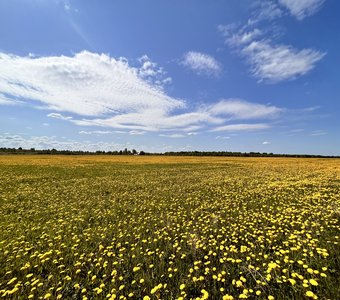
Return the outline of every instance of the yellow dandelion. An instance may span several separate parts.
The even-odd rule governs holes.
[[[289,278],[288,281],[293,285],[297,284],[296,283],[296,280]]]
[[[307,291],[306,294],[307,297],[314,298],[315,300],[316,295],[311,291]]]
[[[204,295],[200,298],[203,299],[208,299],[209,295],[207,291],[203,289],[202,288],[201,293]]]
[[[309,281],[311,285],[316,286],[318,286],[318,282],[316,280],[312,279],[309,280]]]
[[[9,285],[16,281],[17,279],[17,277],[12,278],[9,282],[8,280],[7,284]]]

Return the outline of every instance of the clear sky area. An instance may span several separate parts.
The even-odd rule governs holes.
[[[340,11],[340,0],[231,0],[201,1],[187,0],[155,1],[27,0],[0,0],[0,147],[17,147],[43,149],[118,150],[126,148],[154,152],[177,151],[229,151],[340,155]]]

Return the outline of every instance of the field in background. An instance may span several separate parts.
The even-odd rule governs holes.
[[[314,299],[335,299],[339,298],[340,274],[339,266],[340,244],[340,159],[328,159],[188,157],[118,156],[0,156],[0,297],[7,299],[185,299]]]

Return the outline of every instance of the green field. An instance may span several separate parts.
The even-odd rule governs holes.
[[[340,274],[340,159],[246,158],[142,157],[78,156],[0,156],[0,298],[9,299],[229,299],[340,299]]]

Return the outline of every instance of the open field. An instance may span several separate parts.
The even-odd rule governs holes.
[[[0,156],[0,298],[9,299],[178,299],[340,299],[340,160],[333,159],[173,157],[47,156]]]

